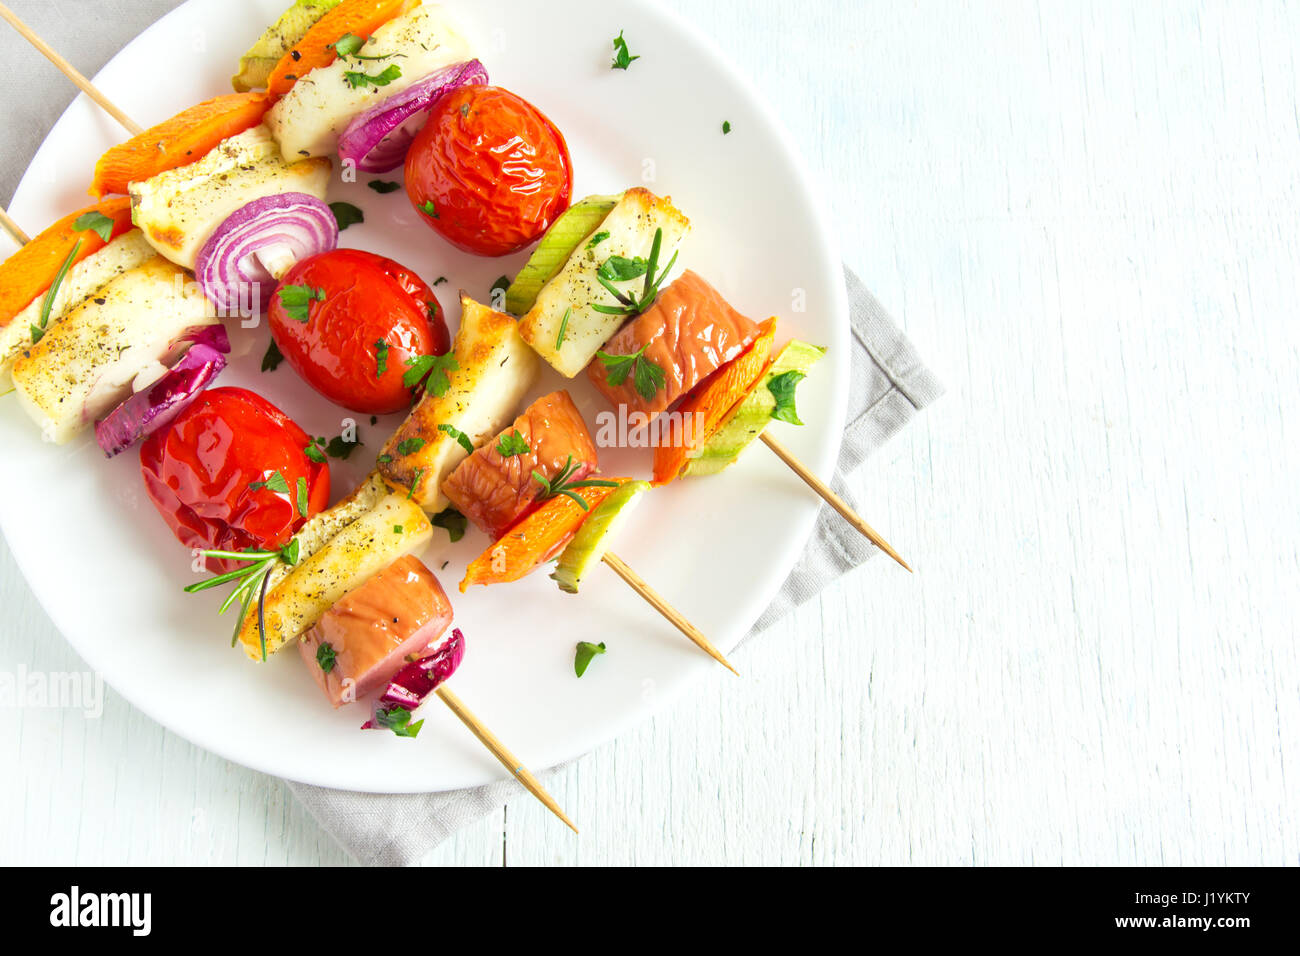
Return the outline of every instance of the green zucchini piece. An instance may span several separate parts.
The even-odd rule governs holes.
[[[734,462],[745,449],[770,424],[777,400],[767,385],[776,377],[792,370],[806,375],[825,352],[824,348],[793,340],[784,347],[767,373],[710,437],[698,456],[690,459],[682,473],[683,477],[711,475],[720,472]]]
[[[238,72],[232,78],[232,86],[238,93],[264,88],[276,64],[307,32],[322,16],[339,4],[342,0],[296,0],[240,59]]]
[[[608,216],[622,194],[610,196],[590,196],[572,205],[552,224],[527,262],[507,289],[505,303],[506,312],[521,317],[530,310],[543,286],[558,273],[575,249],[595,233],[599,224]]]
[[[608,496],[585,518],[576,535],[561,554],[555,571],[550,575],[562,590],[569,593],[578,593],[580,580],[590,568],[601,562],[609,546],[609,540],[619,524],[623,521],[642,493],[653,487],[648,481],[639,480],[623,483]]]

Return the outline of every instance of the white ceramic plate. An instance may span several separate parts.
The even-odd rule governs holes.
[[[830,347],[829,356],[799,390],[804,429],[781,425],[780,437],[820,474],[828,475],[838,450],[848,387],[847,305],[835,241],[792,144],[749,87],[700,33],[646,2],[453,0],[448,5],[473,35],[494,83],[516,91],[548,114],[568,138],[576,173],[574,198],[640,184],[671,197],[695,224],[681,261],[706,276],[747,315],[781,315],[779,342],[794,335]],[[362,706],[332,712],[294,651],[259,666],[229,646],[230,619],[215,616],[216,595],[186,596],[180,589],[195,580],[188,552],[173,539],[144,493],[134,452],[106,462],[89,435],[64,448],[45,444],[10,396],[0,404],[0,523],[35,594],[64,635],[116,691],[171,730],[228,759],[271,774],[325,786],[384,792],[427,791],[481,784],[505,776],[501,767],[436,700],[422,709],[427,724],[416,741],[361,730]],[[584,753],[665,705],[714,664],[660,618],[607,569],[597,568],[578,597],[561,594],[543,571],[515,584],[455,592],[465,566],[488,542],[475,530],[453,546],[440,529],[424,559],[442,577],[468,641],[465,662],[449,685],[532,767],[540,769]],[[617,541],[617,552],[725,650],[732,649],[779,588],[811,531],[819,501],[765,449],[757,447],[719,477],[681,481],[647,497]],[[285,5],[285,0],[190,0],[132,41],[96,78],[97,85],[141,124],[154,123],[201,99],[225,92],[237,57]],[[485,300],[496,277],[517,271],[527,254],[492,261],[461,254],[419,223],[403,192],[377,195],[361,183],[336,183],[331,196],[363,207],[367,222],[343,232],[342,242],[393,257],[431,280],[450,277],[437,291],[453,322],[459,317],[458,286]],[[125,135],[85,97],[78,98],[46,138],[18,189],[10,212],[31,232],[87,202],[84,191],[95,156]],[[236,357],[219,382],[262,392],[313,434],[336,435],[348,413],[317,396],[285,365],[268,375],[257,368],[269,336],[264,328],[234,335]],[[335,499],[362,477],[397,417],[359,423],[365,450],[332,469]],[[649,450],[602,449],[602,468],[610,474],[648,474]],[[609,646],[580,681],[573,674],[574,644],[583,639]],[[610,70],[611,40],[622,29],[638,59],[627,72]],[[581,377],[570,389],[589,422],[602,405]],[[550,374],[537,395],[563,384]]]

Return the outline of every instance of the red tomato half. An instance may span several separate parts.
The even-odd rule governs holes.
[[[572,166],[565,138],[544,114],[508,90],[487,86],[466,86],[440,98],[407,154],[404,178],[409,199],[427,224],[458,248],[482,256],[508,255],[536,240],[569,205],[572,189]]]
[[[408,359],[445,354],[451,343],[437,296],[418,276],[395,261],[362,250],[340,249],[310,257],[294,265],[284,276],[272,299],[269,314],[271,331],[278,348],[304,380],[330,401],[363,414],[387,414],[409,407],[413,392],[402,384]],[[287,294],[312,297],[295,308],[284,299]]]
[[[239,387],[209,388],[169,425],[150,436],[141,446],[141,467],[147,493],[181,544],[194,548],[239,551],[249,549],[274,550],[284,545],[307,519],[327,506],[330,489],[329,464],[310,461],[304,450],[311,439],[296,423],[263,397]],[[271,481],[277,471],[284,479],[288,494],[266,487],[250,490],[250,483]],[[301,512],[298,496],[299,479],[306,480],[306,517]],[[208,562],[210,568],[222,570],[239,566],[239,562]]]

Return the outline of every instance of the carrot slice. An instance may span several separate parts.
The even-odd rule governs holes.
[[[0,265],[0,327],[7,326],[14,317],[47,290],[79,239],[81,244],[73,260],[75,264],[102,248],[106,243],[95,231],[88,229],[77,231],[72,227],[78,218],[88,212],[98,212],[114,221],[109,241],[132,229],[129,198],[112,197],[68,215],[48,227]]]
[[[407,0],[345,0],[321,17],[308,31],[277,63],[267,81],[268,92],[278,97],[287,93],[298,79],[314,69],[331,64],[337,58],[333,46],[342,36],[351,33],[366,41],[374,31],[397,15],[418,5]]]
[[[564,494],[548,499],[540,508],[521,520],[470,564],[458,588],[463,594],[473,583],[486,585],[518,580],[559,554],[583,523],[590,511],[616,489],[612,487],[592,486],[572,489],[589,506],[586,510]],[[624,483],[628,478],[613,478],[607,480]]]
[[[760,334],[746,351],[721,368],[682,401],[677,409],[681,422],[692,421],[691,429],[682,428],[672,441],[666,441],[656,446],[653,467],[653,482],[656,486],[665,484],[678,477],[693,451],[704,446],[709,438],[736,405],[745,398],[767,369],[774,338],[776,318],[770,318],[759,325]]]
[[[200,103],[108,150],[98,159],[89,193],[97,198],[111,193],[126,194],[130,183],[143,181],[161,172],[196,162],[221,142],[260,123],[273,101],[263,91],[223,95]]]

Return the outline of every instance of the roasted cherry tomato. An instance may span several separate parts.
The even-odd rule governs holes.
[[[569,205],[572,189],[572,165],[564,137],[548,118],[529,103],[505,89],[486,86],[465,86],[439,99],[408,152],[404,171],[408,197],[426,223],[455,246],[472,253],[489,256],[507,255],[535,241]]]
[[[311,437],[279,409],[259,395],[238,387],[209,388],[169,425],[150,436],[141,446],[141,466],[147,493],[180,542],[192,548],[240,551],[250,549],[273,550],[283,546],[307,519],[328,505],[330,484],[328,464],[314,462],[304,453]],[[207,561],[210,569],[224,570],[240,566],[238,562]],[[274,476],[278,471],[288,492],[264,484],[250,489],[252,483],[278,482]],[[299,480],[305,481],[306,502],[299,501]]]
[[[409,407],[413,392],[403,384],[409,361],[424,355],[442,355],[451,345],[442,310],[432,290],[414,273],[392,260],[362,250],[340,249],[310,257],[294,265],[283,277],[269,308],[270,326],[276,345],[295,370],[315,389],[332,402],[365,414],[387,414]]]

